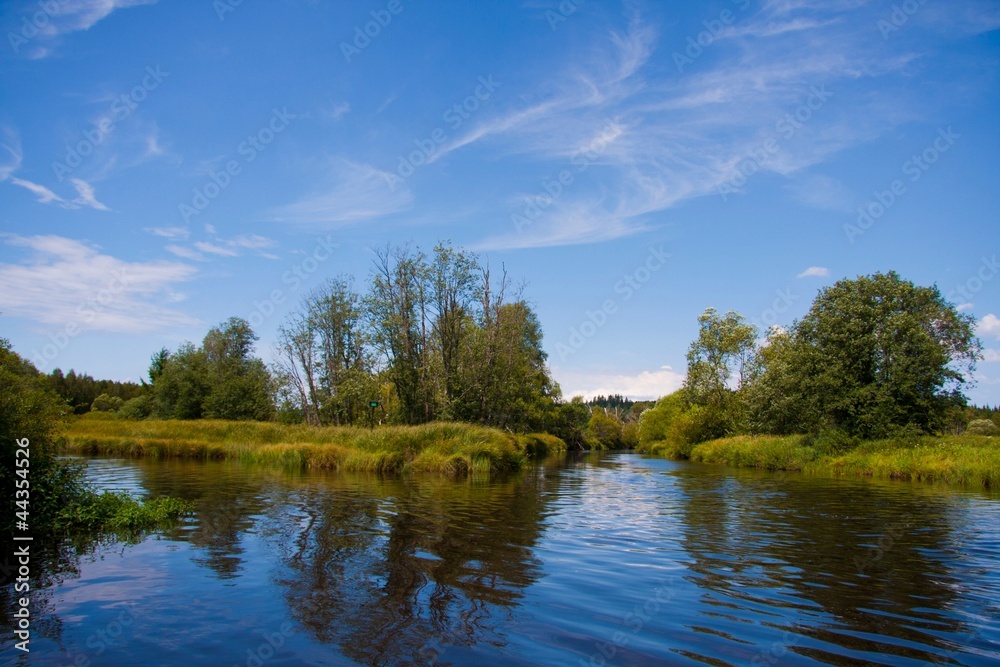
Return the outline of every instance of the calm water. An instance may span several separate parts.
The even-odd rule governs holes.
[[[298,474],[228,463],[91,460],[91,476],[103,486],[144,494],[170,494],[197,501],[198,515],[171,532],[150,536],[137,545],[107,544],[78,559],[66,559],[37,603],[35,629],[29,664],[48,665],[426,665],[595,665],[1000,664],[1000,496],[906,484],[818,479],[701,467],[623,453],[549,461],[505,480],[452,482],[438,479],[384,480],[369,476]],[[18,664],[5,630],[0,663]]]

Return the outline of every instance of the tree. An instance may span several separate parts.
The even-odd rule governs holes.
[[[965,401],[961,391],[981,355],[981,344],[975,334],[975,318],[961,314],[943,298],[937,287],[919,287],[891,272],[842,280],[820,292],[807,315],[794,326],[787,339],[781,337],[765,362],[759,393],[768,398],[787,397],[773,403],[758,399],[757,406],[764,414],[758,421],[780,431],[837,428],[862,438],[883,437],[904,426],[934,433],[943,426],[948,409]]]
[[[247,321],[237,317],[231,317],[221,325],[212,329],[206,334],[202,346],[209,386],[209,390],[203,401],[203,412],[206,417],[235,420],[268,420],[273,414],[273,404],[271,398],[271,379],[264,363],[259,359],[252,357],[253,347],[258,338]]]
[[[154,355],[150,371],[150,378],[155,378],[152,385],[155,405],[155,414],[160,418],[196,419],[204,417],[204,403],[211,389],[205,353],[188,342],[181,345],[176,352],[168,354],[165,360],[160,353]]]
[[[428,304],[425,289],[425,256],[404,246],[393,249],[388,247],[377,252],[369,297],[366,302],[372,326],[373,338],[388,366],[388,375],[392,382],[399,400],[402,422],[414,424],[431,421],[435,416],[429,380],[429,359],[427,315]]]
[[[687,354],[688,368],[684,386],[686,399],[693,405],[707,407],[706,437],[718,437],[742,429],[744,418],[740,393],[755,374],[753,361],[755,357],[757,330],[753,325],[747,324],[742,316],[730,310],[722,317],[713,308],[708,308],[699,318],[699,335],[691,345]]]
[[[17,506],[16,482],[20,481],[23,490],[28,468],[19,467],[15,461],[30,460],[30,527],[37,532],[54,519],[61,509],[74,500],[84,491],[79,470],[56,459],[52,446],[57,431],[69,411],[67,404],[52,390],[47,376],[40,374],[35,367],[12,350],[8,340],[0,338],[0,461],[0,474],[4,495],[3,506],[7,508],[0,516],[0,527],[8,536],[13,532],[17,512],[26,513],[24,502]],[[23,458],[14,452],[27,449],[28,458]]]
[[[205,417],[238,420],[267,420],[273,415],[272,386],[270,375],[262,361],[252,356],[253,347],[257,337],[248,323],[241,318],[233,317],[207,333],[200,348],[188,343],[182,344],[174,354],[162,350],[153,356],[149,370],[155,413],[160,418],[196,419]]]

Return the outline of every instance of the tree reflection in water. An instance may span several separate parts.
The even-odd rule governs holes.
[[[874,483],[868,487],[869,498],[858,500],[859,483],[812,479],[798,475],[772,475],[706,469],[701,475],[687,469],[677,479],[687,498],[683,512],[685,532],[682,543],[692,559],[688,580],[704,590],[702,602],[713,610],[701,614],[740,623],[755,621],[782,630],[786,649],[826,663],[843,661],[843,649],[903,656],[917,660],[933,660],[936,655],[905,643],[949,649],[952,645],[938,634],[968,632],[959,619],[945,614],[961,587],[939,555],[955,547],[956,497],[951,493]],[[775,607],[787,609],[786,615],[800,620],[790,623],[767,618]],[[833,653],[819,647],[820,643],[841,648]],[[893,637],[891,644],[875,637]],[[741,659],[753,659],[750,652]]]

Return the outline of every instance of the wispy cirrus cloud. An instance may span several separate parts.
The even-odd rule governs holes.
[[[109,211],[108,207],[96,199],[95,190],[91,184],[79,178],[73,178],[69,180],[77,192],[77,197],[70,199],[65,199],[45,186],[23,179],[11,176],[8,180],[13,184],[26,189],[36,196],[37,202],[45,204],[55,204],[66,209],[77,209],[83,207],[87,207],[103,211]]]
[[[22,8],[18,13],[29,18],[41,13],[45,18],[43,22],[32,17],[31,24],[35,30],[29,34],[23,31],[13,32],[7,36],[16,53],[22,53],[32,59],[40,59],[53,55],[61,37],[70,33],[89,29],[117,10],[136,6],[156,4],[157,0],[53,0],[47,3],[31,2],[21,2]],[[50,11],[49,7],[54,7],[56,11]]]
[[[7,246],[28,250],[28,255],[18,262],[0,263],[0,282],[5,288],[0,291],[0,308],[8,315],[23,317],[42,324],[61,327],[74,324],[82,330],[134,333],[150,332],[164,328],[198,324],[196,319],[165,305],[179,300],[174,286],[194,277],[196,270],[190,265],[168,261],[131,262],[103,253],[97,248],[82,241],[55,235],[22,236],[7,234],[1,238]]]
[[[370,166],[341,158],[334,159],[326,179],[327,185],[291,203],[271,209],[266,216],[268,220],[309,228],[332,229],[352,225],[397,213],[408,208],[412,202],[411,192],[405,184],[390,185],[395,181],[401,180],[397,176]]]
[[[547,76],[525,105],[483,117],[438,150],[431,162],[474,147],[487,154],[514,154],[537,159],[540,180],[567,167],[582,184],[564,190],[529,227],[494,235],[483,244],[491,248],[528,247],[596,242],[636,233],[652,224],[650,216],[692,198],[715,194],[731,183],[738,169],[773,140],[778,148],[754,163],[754,172],[796,176],[851,147],[864,144],[929,110],[927,105],[915,104],[905,81],[924,55],[907,44],[886,43],[875,28],[879,10],[857,1],[836,2],[771,2],[749,8],[710,44],[711,54],[678,73],[663,72],[674,50],[685,45],[664,43],[657,30],[636,13],[628,17],[626,29],[609,34],[584,58],[575,53],[556,76]],[[844,209],[853,198],[844,185],[828,178],[816,180],[803,179],[790,195],[811,206]],[[587,173],[573,169],[582,147],[611,122],[622,131],[586,163]],[[513,196],[512,214],[518,211],[519,198],[538,194],[530,192]],[[871,32],[856,31],[858,23],[873,25]],[[805,105],[806,123],[795,119]]]
[[[34,195],[39,203],[57,205],[67,209],[86,207],[104,211],[109,210],[107,206],[97,200],[95,189],[89,182],[79,178],[71,178],[70,182],[78,195],[71,199],[65,199],[46,186],[13,175],[22,167],[23,155],[19,134],[11,128],[5,126],[0,133],[0,150],[7,155],[0,154],[0,182],[8,181],[13,185],[26,189]]]
[[[164,247],[167,251],[182,258],[206,262],[211,256],[228,258],[237,257],[248,253],[271,259],[279,258],[269,251],[277,246],[277,242],[267,237],[255,234],[240,235],[230,238],[223,238],[217,235],[214,227],[208,224],[205,231],[210,235],[211,239],[194,241],[190,246],[179,245],[178,241],[186,241],[190,236],[190,230],[182,227],[152,228],[145,230],[151,234],[172,240]]]

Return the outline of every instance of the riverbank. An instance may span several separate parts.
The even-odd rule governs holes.
[[[567,447],[561,439],[545,434],[514,435],[500,430],[467,424],[441,422],[417,426],[384,426],[373,429],[350,427],[318,427],[260,422],[213,420],[155,420],[133,421],[117,419],[109,415],[89,414],[73,420],[60,439],[61,448],[65,453],[129,457],[227,459],[292,467],[395,474],[414,472],[438,473],[459,476],[471,473],[495,473],[520,469],[528,459]]]
[[[1000,437],[962,435],[958,436],[926,436],[905,440],[888,440],[866,441],[847,451],[826,452],[807,436],[738,436],[705,442],[694,446],[687,458],[695,462],[773,470],[795,471],[831,476],[857,476],[890,479],[938,482],[982,488],[997,488],[1000,484]],[[673,458],[683,458],[678,451],[667,443],[654,443],[646,448],[646,453]]]

